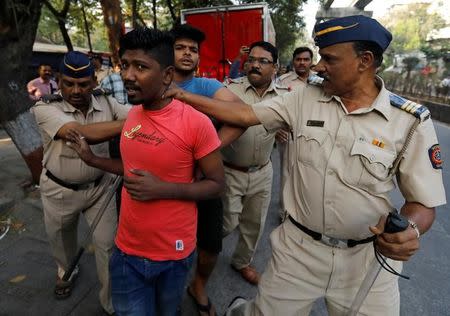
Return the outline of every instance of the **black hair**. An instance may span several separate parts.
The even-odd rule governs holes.
[[[364,52],[369,51],[373,53],[374,59],[374,64],[375,68],[376,68],[380,67],[383,61],[383,50],[379,45],[374,42],[370,41],[354,41],[353,43],[353,47],[357,55],[359,55]]]
[[[43,67],[45,66],[49,66],[51,68],[53,67],[48,63],[40,63],[38,67],[38,71],[39,70]]]
[[[164,68],[174,65],[173,37],[167,32],[145,27],[139,27],[122,36],[120,40],[120,45],[119,54],[121,58],[126,50],[135,50],[142,49],[160,64]]]
[[[275,46],[268,42],[264,41],[257,41],[259,42],[255,42],[250,45],[250,51],[255,47],[260,47],[267,51],[271,53],[274,65],[275,64],[276,64],[278,60],[278,50]]]
[[[179,25],[175,26],[171,31],[172,36],[173,34],[174,40],[176,40],[184,38],[189,39],[195,41],[198,45],[200,48],[200,44],[204,41],[206,37],[204,33],[200,30],[188,24],[181,24],[183,25]]]
[[[306,47],[297,47],[294,51],[292,57],[294,60],[296,56],[301,53],[305,52],[309,52],[311,60],[313,59],[313,52],[310,48]]]

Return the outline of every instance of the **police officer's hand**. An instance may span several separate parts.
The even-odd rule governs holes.
[[[76,130],[74,129],[69,129],[66,136],[68,142],[65,143],[71,148],[76,151],[80,158],[87,163],[89,163],[95,156],[92,151],[90,147],[86,141],[84,136]]]
[[[284,143],[288,142],[289,138],[289,136],[290,132],[287,130],[285,129],[281,129],[277,131],[276,136],[275,136],[277,141],[281,143]]]
[[[407,261],[416,253],[419,248],[419,240],[416,231],[410,226],[404,231],[396,233],[384,233],[384,228],[386,221],[386,216],[381,216],[376,226],[370,226],[369,229],[373,234],[377,235],[376,242],[376,246],[379,251],[385,256],[392,259],[400,261]]]
[[[131,169],[130,172],[132,175],[124,177],[124,186],[127,191],[130,195],[132,199],[140,201],[144,201],[157,199],[161,199],[161,190],[163,190],[163,183],[160,179],[147,171],[135,169]]]

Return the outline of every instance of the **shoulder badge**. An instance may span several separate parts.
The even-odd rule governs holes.
[[[59,94],[44,94],[46,95],[42,95],[40,101],[45,102],[43,103],[49,104],[53,102],[59,102],[63,101],[63,97]]]
[[[93,90],[92,95],[96,97],[102,95],[107,96],[112,94],[112,91],[109,89],[101,88],[97,88]]]
[[[308,77],[307,82],[308,84],[316,86],[322,86],[323,82],[324,79],[321,77],[315,74],[313,74]]]
[[[426,120],[431,116],[430,112],[426,106],[422,105],[406,99],[398,95],[391,93],[390,94],[390,104],[395,107],[407,112],[413,115],[417,118],[422,122]]]
[[[442,161],[441,150],[439,144],[434,144],[436,145],[431,146],[428,151],[431,164],[434,169],[442,169],[443,159]]]

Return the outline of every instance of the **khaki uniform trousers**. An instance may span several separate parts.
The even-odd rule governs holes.
[[[112,176],[108,174],[104,175],[99,185],[95,187],[85,190],[74,191],[61,186],[57,184],[47,177],[44,169],[40,179],[41,194],[44,212],[44,217],[46,230],[53,255],[57,263],[59,269],[67,269],[69,264],[76,254],[78,249],[77,242],[77,235],[79,215],[83,214],[90,226],[103,203],[104,203],[107,191],[110,187],[112,183]],[[107,312],[112,313],[113,309],[111,299],[111,289],[109,273],[109,260],[112,253],[117,225],[117,217],[114,197],[109,203],[105,212],[93,234],[93,241],[97,271],[101,287],[99,295],[101,305]]]
[[[325,297],[327,307],[329,315],[346,315],[371,263],[374,259],[373,247],[371,243],[356,246],[352,248],[342,249],[330,247],[314,240],[294,226],[290,220],[286,220],[283,224],[274,230],[270,237],[273,251],[271,260],[262,276],[255,300],[239,306],[232,311],[230,315],[260,315],[273,316],[277,315],[292,316],[309,315],[314,301],[321,297]],[[359,315],[376,316],[399,316],[400,302],[397,277],[382,269],[370,292],[359,311]],[[388,262],[396,271],[400,272],[402,266],[401,262],[389,260]]]
[[[224,210],[223,232],[225,236],[232,232],[235,228],[239,226],[239,239],[230,263],[237,269],[241,269],[249,265],[252,260],[260,237],[263,231],[271,196],[272,177],[273,177],[272,163],[270,161],[266,166],[254,172],[244,172],[232,169],[225,166],[226,193],[222,199]]]

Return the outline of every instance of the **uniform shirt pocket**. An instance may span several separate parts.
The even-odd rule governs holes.
[[[378,147],[370,143],[363,139],[357,139],[353,144],[350,154],[351,158],[347,166],[347,171],[345,177],[350,184],[355,185],[369,192],[377,194],[387,192],[394,188],[393,176],[389,176],[389,171],[396,157],[396,153],[386,149]]]
[[[329,135],[328,131],[322,128],[318,127],[309,127],[305,126],[297,133],[296,142],[297,153],[298,160],[302,162],[313,166],[317,166],[323,163],[325,163],[327,154],[325,149],[323,147]]]

